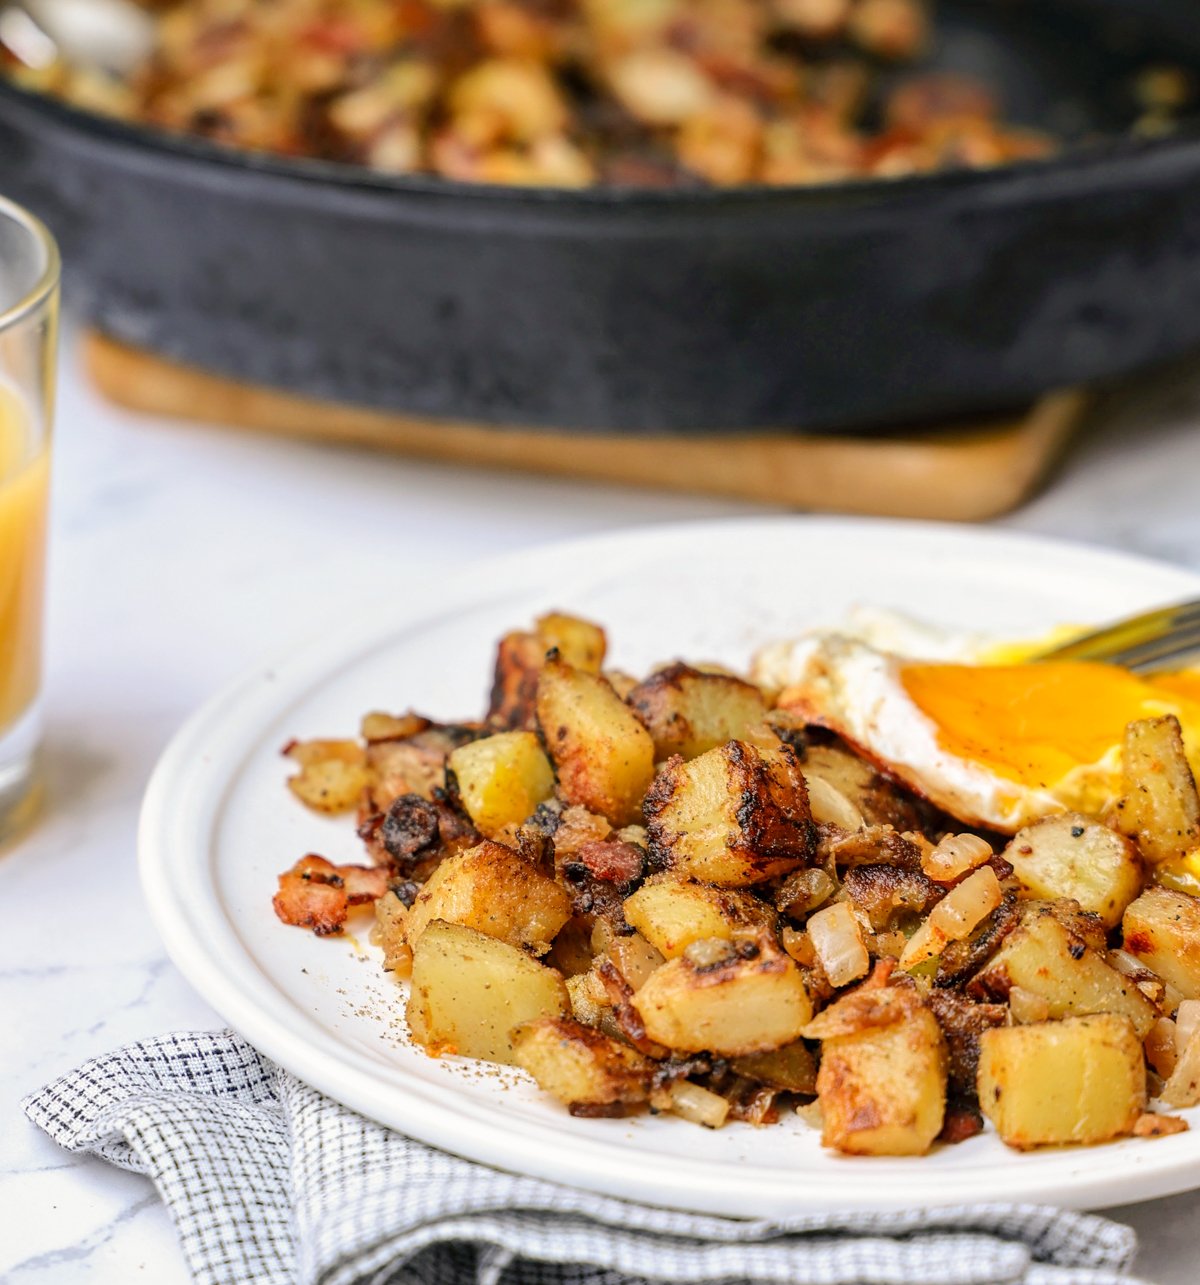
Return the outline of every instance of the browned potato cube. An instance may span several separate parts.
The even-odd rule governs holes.
[[[796,1040],[812,1015],[812,1004],[801,975],[793,961],[764,936],[745,951],[726,941],[697,942],[682,956],[664,963],[633,996],[632,1004],[642,1018],[648,1039],[678,1052],[709,1051],[730,1057],[779,1048]]]
[[[406,916],[404,930],[408,945],[415,949],[428,925],[436,919],[462,925],[542,955],[571,915],[570,895],[560,886],[540,873],[523,856],[501,844],[488,841],[442,861],[420,891]]]
[[[1013,865],[1015,875],[1026,892],[1040,899],[1069,898],[1078,902],[1083,909],[1097,914],[1108,929],[1116,926],[1129,903],[1140,893],[1145,871],[1133,842],[1108,827],[1076,813],[1045,818],[1019,831],[1005,850],[1003,857]]]
[[[814,850],[816,837],[804,778],[792,747],[784,744],[770,751],[739,741],[731,741],[688,762],[673,757],[656,777],[644,805],[651,854],[659,863],[681,877],[692,877],[730,888],[762,882],[808,862]]]
[[[867,1027],[824,1039],[816,1086],[823,1119],[823,1145],[845,1153],[861,1155],[925,1155],[941,1130],[944,1118],[948,1059],[939,1025],[929,1010],[915,1002],[900,1020],[883,1026]]]
[[[766,701],[758,687],[733,677],[702,672],[682,663],[677,663],[655,673],[632,691],[626,700],[639,714],[653,737],[656,757],[661,760],[675,754],[691,759],[730,740],[739,738],[752,726],[762,721],[767,711]]]
[[[315,811],[333,814],[354,809],[373,778],[367,765],[366,752],[358,742],[351,740],[318,740],[294,742],[285,749],[285,754],[299,764],[301,770],[288,779],[288,787],[299,800]]]
[[[1133,981],[1115,970],[1096,951],[1071,934],[1047,906],[1028,912],[1020,925],[1005,940],[1000,950],[970,983],[971,993],[1004,1000],[1014,987],[1046,1000],[1048,1016],[1054,1019],[1103,1013],[1126,1017],[1141,1038],[1148,1033],[1158,1014]]]
[[[1129,906],[1123,918],[1124,947],[1148,968],[1173,987],[1186,999],[1200,999],[1200,900],[1187,894],[1159,887],[1149,887]]]
[[[714,938],[731,940],[740,929],[772,923],[775,917],[771,908],[750,894],[731,889],[724,889],[660,874],[649,878],[640,889],[625,900],[624,915],[627,922],[668,959],[678,957],[695,941]]]
[[[1125,731],[1122,750],[1123,795],[1116,810],[1116,825],[1136,842],[1143,856],[1153,864],[1182,857],[1200,845],[1200,796],[1184,749],[1179,721],[1172,715],[1128,723]]]
[[[1146,1103],[1146,1078],[1141,1044],[1127,1018],[1104,1014],[1011,1027],[997,1027],[982,1031],[977,1082],[980,1106],[1006,1144],[1020,1150],[1041,1145],[1090,1144],[1130,1134]]]
[[[554,612],[541,616],[536,623],[537,633],[545,652],[555,650],[564,662],[579,670],[591,674],[599,674],[606,654],[606,638],[604,629],[591,622],[559,612]]]
[[[651,736],[603,678],[579,670],[554,659],[543,668],[537,689],[537,715],[544,739],[558,775],[560,793],[566,802],[580,805],[607,818],[615,826],[639,820],[642,799],[654,776],[654,751]]]
[[[503,1063],[515,1061],[511,1035],[515,1027],[542,1017],[564,1015],[570,1011],[566,986],[559,973],[538,963],[518,948],[467,927],[437,920],[429,924],[414,949],[411,989],[406,1014],[412,1038],[433,1055],[450,1054]]]
[[[609,1114],[604,1109],[646,1102],[654,1063],[637,1051],[580,1022],[564,1017],[544,1017],[516,1028],[512,1034],[515,1062],[535,1078],[539,1087],[578,1114]]]
[[[531,815],[539,804],[550,798],[554,789],[553,770],[535,734],[527,731],[510,731],[475,740],[454,750],[449,756],[448,767],[454,773],[462,803],[475,826],[484,836],[493,837],[506,827],[523,821]]]

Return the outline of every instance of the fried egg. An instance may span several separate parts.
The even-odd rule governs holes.
[[[973,637],[936,650],[926,645],[924,658],[913,659],[859,638],[826,631],[763,653],[755,676],[779,689],[778,705],[834,731],[873,762],[964,823],[1010,833],[1045,815],[1066,811],[1100,814],[1120,796],[1120,742],[1127,722],[1167,714],[1178,716],[1194,769],[1200,767],[1200,672],[1141,678],[1117,666],[1075,661],[1030,663],[1023,659],[1039,648],[1026,644],[991,645]],[[970,655],[990,664],[948,657]]]

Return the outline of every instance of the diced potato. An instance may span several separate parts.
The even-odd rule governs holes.
[[[536,634],[524,631],[513,631],[503,636],[498,643],[487,720],[489,726],[498,729],[533,729],[536,717],[536,696],[539,677],[545,660],[546,646]]]
[[[405,933],[405,927],[408,911],[406,905],[390,890],[374,902],[375,921],[371,935],[372,943],[380,946],[384,953],[383,968],[405,978],[411,972],[412,954]]]
[[[1072,936],[1049,908],[1039,908],[1027,914],[1021,924],[1005,940],[1001,948],[969,985],[971,992],[1003,1000],[1014,986],[1047,1000],[1049,1016],[1055,1019],[1104,1013],[1123,1016],[1131,1023],[1140,1039],[1145,1037],[1158,1014],[1134,982],[1114,969],[1097,952]]]
[[[721,1055],[736,1056],[779,1048],[795,1040],[812,1016],[812,1003],[801,975],[794,962],[764,935],[750,951],[740,951],[730,943],[713,942],[712,962],[694,963],[690,956],[709,943],[695,943],[685,955],[667,962],[633,995],[632,1004],[642,1019],[648,1039],[679,1052],[710,1051]]]
[[[536,962],[521,949],[465,926],[436,920],[427,926],[414,949],[412,981],[406,1016],[413,1039],[433,1055],[449,1054],[503,1063],[516,1061],[510,1033],[519,1025],[544,1017],[562,1016],[570,1012],[566,985],[559,973]]]
[[[405,919],[405,938],[414,950],[430,923],[438,920],[461,925],[542,955],[571,915],[570,897],[564,888],[539,873],[524,857],[501,844],[488,841],[442,861],[419,892]]]
[[[334,814],[354,809],[372,780],[372,774],[367,765],[366,752],[358,742],[350,740],[313,740],[293,743],[286,748],[285,754],[299,764],[300,771],[287,779],[288,787],[299,800],[315,811]]]
[[[638,891],[624,901],[624,914],[627,922],[668,959],[679,957],[692,942],[709,938],[729,940],[740,930],[757,925],[767,925],[775,919],[771,908],[750,894],[730,889],[721,889],[667,875],[656,875],[647,880]]]
[[[1125,731],[1122,749],[1123,796],[1116,810],[1116,825],[1136,842],[1142,854],[1151,864],[1181,858],[1200,845],[1200,796],[1184,749],[1179,721],[1172,715],[1128,723]]]
[[[514,1029],[512,1036],[515,1063],[532,1075],[542,1089],[571,1109],[617,1107],[647,1101],[654,1063],[635,1050],[586,1025],[565,1017],[543,1017]]]
[[[862,1155],[925,1155],[941,1130],[944,1117],[947,1079],[947,1055],[943,1037],[933,1013],[918,1003],[910,1005],[902,1020],[824,1039],[816,1085],[823,1121],[823,1145],[844,1153]]]
[[[651,856],[680,877],[690,876],[729,888],[762,882],[806,863],[815,849],[815,836],[804,778],[792,747],[782,743],[773,752],[733,740],[688,762],[672,757],[656,778],[644,804]]]
[[[605,632],[599,625],[559,612],[553,612],[542,616],[536,621],[536,631],[545,651],[556,650],[563,661],[577,669],[590,674],[600,674],[607,648]]]
[[[1020,1150],[1041,1145],[1090,1144],[1130,1134],[1146,1104],[1146,1078],[1141,1043],[1127,1018],[1103,1014],[1021,1026],[1001,1027],[983,1030],[977,1080],[980,1107],[1006,1144]]]
[[[747,1055],[733,1060],[732,1067],[735,1072],[779,1090],[803,1094],[815,1094],[817,1068],[814,1056],[801,1039],[775,1050]]]
[[[551,660],[542,671],[537,690],[537,716],[550,755],[557,771],[562,798],[604,816],[616,826],[640,820],[641,801],[654,776],[654,751],[652,739],[631,709],[622,701],[603,678],[583,672],[559,660]]]
[[[1019,831],[1004,852],[1024,890],[1035,897],[1051,899],[1061,897],[1077,900],[1082,908],[1097,914],[1108,929],[1116,926],[1129,903],[1139,894],[1144,877],[1143,866],[1133,842],[1110,828],[1081,815],[1072,813],[1043,819]]]
[[[493,837],[506,827],[526,820],[539,804],[550,798],[554,790],[554,772],[535,734],[527,731],[510,731],[482,738],[455,749],[449,756],[448,767],[454,773],[463,805],[477,828],[487,837]]]
[[[657,758],[663,760],[675,754],[690,759],[742,735],[753,725],[761,722],[767,711],[766,701],[758,688],[737,678],[702,672],[682,663],[677,663],[655,673],[628,694],[628,702],[641,716],[653,738]]]
[[[1160,978],[1171,985],[1186,999],[1200,999],[1200,900],[1187,894],[1159,887],[1149,887],[1128,907],[1123,918],[1124,948]]]

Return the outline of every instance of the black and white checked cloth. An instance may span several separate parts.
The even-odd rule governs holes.
[[[63,1147],[151,1176],[175,1221],[189,1269],[199,1285],[621,1285],[640,1281],[813,1285],[1136,1285],[1127,1272],[1136,1248],[1133,1231],[1102,1218],[1032,1206],[993,1205],[885,1214],[810,1215],[776,1223],[742,1221],[652,1209],[494,1170],[453,1157],[378,1126],[332,1102],[264,1059],[234,1033],[178,1033],[136,1044],[92,1061],[29,1097],[23,1106],[31,1119]]]

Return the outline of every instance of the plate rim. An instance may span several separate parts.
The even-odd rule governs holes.
[[[182,725],[163,751],[148,781],[138,825],[138,860],[143,894],[166,951],[186,979],[225,1021],[272,1061],[350,1109],[455,1154],[519,1174],[583,1188],[608,1196],[699,1213],[754,1217],[848,1208],[911,1208],[911,1187],[898,1182],[895,1195],[862,1197],[863,1178],[888,1179],[889,1161],[849,1159],[845,1173],[821,1176],[822,1192],[779,1193],[780,1175],[803,1181],[803,1170],[743,1165],[735,1183],[668,1154],[647,1164],[648,1151],[607,1139],[572,1139],[568,1148],[550,1123],[505,1120],[505,1112],[444,1100],[446,1091],[406,1076],[398,1067],[390,1080],[381,1067],[348,1045],[336,1056],[304,1038],[316,1031],[327,1041],[329,1030],[303,1013],[281,1015],[262,1008],[237,982],[216,952],[217,937],[198,933],[192,915],[206,894],[216,902],[216,886],[196,877],[210,862],[211,834],[188,836],[198,800],[202,806],[205,746],[237,709],[244,717],[278,705],[285,692],[293,699],[406,629],[417,629],[456,607],[471,606],[501,583],[514,595],[541,581],[547,564],[644,550],[645,541],[682,542],[733,532],[741,539],[802,527],[810,536],[887,534],[892,546],[946,539],[957,553],[970,544],[998,553],[1048,555],[1084,570],[1177,581],[1181,592],[1200,590],[1200,572],[1117,550],[997,528],[965,528],[954,524],[790,515],[664,523],[546,543],[414,577],[406,572],[406,585],[422,584],[434,594],[432,605],[421,592],[405,594],[421,607],[356,612],[338,627],[243,673],[202,704]],[[1115,1192],[1111,1175],[1091,1173],[1086,1149],[1036,1153],[1063,1162],[1043,1164],[1046,1175],[1011,1192],[1014,1180],[1006,1173],[999,1195],[994,1174],[928,1170],[923,1204],[940,1207],[976,1200],[1051,1201],[1079,1209],[1151,1199],[1200,1186],[1200,1147],[1188,1148],[1186,1134],[1154,1141],[1154,1152],[1126,1154],[1122,1189]],[[189,843],[204,857],[176,868]],[[397,1123],[396,1104],[414,1108],[402,1126]],[[224,920],[230,938],[239,940],[230,920]],[[239,753],[239,764],[258,742]]]

